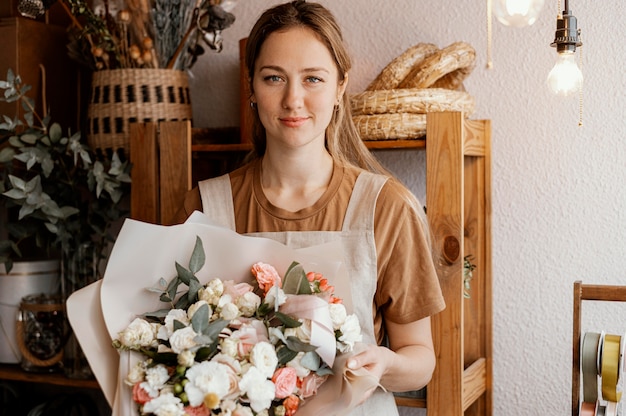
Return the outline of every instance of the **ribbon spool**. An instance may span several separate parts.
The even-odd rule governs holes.
[[[584,336],[582,346],[582,359],[583,402],[590,403],[595,403],[598,399],[598,380],[600,365],[601,344],[604,337],[604,333],[587,332]]]
[[[584,402],[581,404],[580,413],[579,411],[580,416],[595,416],[597,415],[598,407],[599,407],[598,402]]]
[[[623,344],[622,337],[618,335],[606,334],[603,341],[601,372],[602,370],[602,397],[609,402],[620,402],[622,393],[619,379],[622,373],[623,361]]]

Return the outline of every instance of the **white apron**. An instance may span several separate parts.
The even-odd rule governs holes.
[[[270,238],[294,249],[318,245],[341,239],[344,250],[346,268],[350,276],[354,277],[350,283],[354,311],[361,324],[364,342],[375,344],[372,304],[377,285],[377,259],[374,235],[374,216],[376,199],[387,178],[381,175],[364,172],[357,179],[348,206],[341,231],[269,232],[246,234],[249,235]],[[199,182],[203,211],[211,220],[224,227],[235,230],[235,221],[232,192],[229,175],[227,174],[219,177]],[[353,410],[349,416],[393,416],[398,414],[393,395],[379,388],[367,401]]]

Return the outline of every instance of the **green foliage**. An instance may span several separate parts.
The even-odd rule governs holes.
[[[59,124],[50,122],[48,117],[43,119],[35,112],[33,100],[26,96],[31,87],[22,84],[21,78],[9,69],[6,81],[0,81],[0,88],[3,92],[0,101],[21,102],[24,113],[23,120],[5,115],[0,117],[0,201],[10,213],[7,225],[7,240],[0,241],[0,260],[9,270],[14,260],[23,255],[23,246],[34,247],[46,255],[60,254],[64,249],[66,257],[73,254],[73,249],[79,246],[88,246],[94,248],[96,265],[105,258],[106,247],[114,239],[111,228],[116,221],[127,214],[119,202],[129,193],[130,167],[128,162],[123,162],[115,152],[106,157],[97,154],[84,143],[79,132],[66,134]]]
[[[473,272],[477,266],[472,263],[473,258],[470,254],[464,257],[464,267],[463,271],[464,279],[464,294],[463,292],[465,298],[470,298],[470,292],[469,294],[471,288],[470,283],[473,276]]]

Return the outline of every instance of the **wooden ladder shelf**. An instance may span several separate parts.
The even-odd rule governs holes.
[[[626,286],[604,285],[586,285],[579,281],[574,282],[573,305],[573,359],[572,363],[573,367],[572,384],[572,416],[579,416],[580,412],[581,367],[581,331],[582,301],[601,301],[626,302]]]

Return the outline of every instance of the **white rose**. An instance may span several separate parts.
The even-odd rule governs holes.
[[[272,308],[276,307],[277,302],[279,307],[287,301],[287,297],[283,290],[277,287],[278,286],[273,286],[268,292],[265,296],[264,302],[268,304]]]
[[[309,375],[310,371],[311,370],[307,368],[303,366],[302,367],[301,360],[304,355],[304,352],[298,352],[297,356],[286,364],[289,367],[295,368],[297,376],[302,379],[303,378]]]
[[[210,320],[210,318],[212,314],[212,310],[210,305],[205,301],[203,300],[199,300],[199,301],[190,306],[187,312],[188,319],[190,320],[194,317],[193,316],[201,306],[206,305],[207,305],[208,309],[208,316]]]
[[[329,304],[329,311],[333,326],[333,330],[339,330],[344,323],[347,317],[346,307],[342,304]]]
[[[194,339],[197,335],[191,326],[186,327],[176,331],[171,335],[169,340],[171,348],[176,354],[179,354],[186,350],[190,349],[198,345]]]
[[[246,317],[252,317],[261,303],[261,299],[258,295],[253,292],[247,292],[240,296],[237,300],[236,304],[241,312],[242,315]]]
[[[229,303],[233,303],[233,300],[231,295],[226,293],[227,294],[223,294],[219,299],[217,303],[217,307],[220,308]]]
[[[179,398],[170,393],[167,393],[155,398],[144,404],[142,414],[153,414],[157,416],[184,416],[185,413],[183,404]]]
[[[158,331],[158,339],[164,340],[168,340],[174,331],[174,320],[178,321],[188,326],[189,322],[186,311],[180,309],[173,309],[169,311],[164,320],[165,324],[160,327]]]
[[[248,407],[238,404],[232,414],[236,414],[238,416],[254,416],[254,414],[252,410]],[[265,411],[261,411],[263,412],[259,412],[255,415],[260,416],[267,416],[269,412]]]
[[[228,356],[233,357],[237,357],[238,353],[238,340],[235,340],[231,338],[224,338],[220,340],[220,349],[222,353]]]
[[[153,326],[147,321],[140,318],[135,318],[124,331],[119,333],[119,341],[124,346],[131,349],[138,349],[144,347],[156,347],[157,343],[154,335]]]
[[[278,360],[273,345],[268,342],[263,341],[256,344],[253,348],[250,354],[250,362],[267,378],[271,378],[278,364]]]
[[[262,411],[267,409],[270,407],[275,394],[275,386],[256,366],[252,366],[243,376],[239,384],[241,391],[246,395],[250,402],[251,407],[257,414]]]
[[[240,312],[239,311],[238,307],[234,304],[229,302],[222,305],[220,312],[220,317],[225,320],[232,320],[238,317]]]
[[[347,352],[352,350],[355,342],[359,342],[362,341],[362,337],[360,325],[357,316],[353,314],[348,316],[347,316],[346,320],[340,329],[342,334],[339,338],[340,343],[339,343],[338,347],[341,352]]]
[[[204,287],[200,289],[198,293],[199,299],[207,302],[212,305],[217,305],[219,300],[223,293],[224,289],[223,282],[219,279],[213,279],[207,283]]]
[[[268,328],[268,332],[269,338],[271,343],[275,345],[280,341],[284,341],[285,337],[282,331],[279,327],[270,327]]]
[[[131,369],[126,377],[125,382],[127,385],[132,386],[139,382],[143,381],[145,373],[145,362],[137,362]]]
[[[300,319],[299,321],[303,324],[298,327],[294,328],[289,328],[285,329],[284,333],[285,337],[293,336],[306,343],[310,343],[311,337],[311,321],[307,319]]]
[[[179,365],[189,368],[190,367],[194,364],[195,360],[195,353],[189,350],[183,350],[177,357],[177,361]]]

